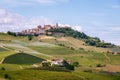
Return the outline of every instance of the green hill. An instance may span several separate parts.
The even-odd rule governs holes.
[[[102,52],[106,52],[111,50],[109,48],[105,48],[92,46],[85,45],[85,42],[82,40],[71,37],[57,37],[45,36],[41,36],[37,38],[39,39],[38,40],[43,42],[53,44],[57,44],[57,45],[61,44],[65,47],[72,47],[77,50],[81,49],[81,48],[85,50],[86,51],[91,51]]]
[[[28,54],[22,53],[16,53],[18,54],[11,55],[5,58],[5,61],[4,59],[3,63],[16,64],[30,64],[39,63],[43,61],[44,59],[33,56]]]
[[[90,46],[103,47],[103,48],[111,48],[114,47],[115,45],[110,43],[104,42],[100,40],[98,37],[91,37],[82,32],[77,31],[72,29],[73,29],[68,27],[68,28],[61,28],[61,27],[60,28],[50,29],[50,30],[48,30],[47,32],[51,32],[52,34],[50,34],[50,36],[69,36],[77,39],[82,39],[85,42],[86,45],[90,45]],[[49,34],[48,34],[49,35]],[[61,35],[62,34],[62,35]]]
[[[115,48],[105,48],[87,45],[86,44],[84,40],[85,39],[80,39],[69,36],[43,36],[33,37],[33,40],[29,41],[27,37],[28,36],[16,36],[18,37],[11,36],[7,34],[0,34],[1,41],[0,39],[0,45],[5,47],[6,51],[3,50],[5,49],[1,47],[0,50],[0,79],[6,78],[5,77],[6,74],[9,77],[6,79],[17,80],[26,80],[30,79],[35,80],[82,80],[82,78],[85,80],[119,80],[120,74],[119,75],[120,69],[120,55],[118,54],[114,55],[110,53],[107,53],[107,51],[111,51],[111,50],[116,52],[117,50],[119,53],[119,48],[113,47]],[[36,64],[37,66],[41,66],[39,63],[45,59],[48,60],[54,59],[55,58],[63,59],[67,60],[71,60],[73,62],[78,62],[80,65],[77,67],[75,67],[75,71],[69,72],[61,72],[51,71],[33,70],[24,70],[30,68],[35,68]],[[25,53],[18,53],[20,49],[21,50]],[[101,67],[96,67],[99,65],[105,65]],[[2,69],[5,68],[5,70]]]

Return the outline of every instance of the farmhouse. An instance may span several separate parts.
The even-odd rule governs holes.
[[[63,59],[61,59],[55,58],[57,59],[52,59],[51,63],[51,67],[53,65],[63,66]]]
[[[41,63],[50,63],[50,66],[54,66],[55,65],[60,66],[64,66],[64,63],[62,62],[66,61],[69,65],[70,64],[73,62],[70,60],[65,60],[57,58],[55,58],[51,60],[44,61]]]

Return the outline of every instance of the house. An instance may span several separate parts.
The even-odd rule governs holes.
[[[57,59],[52,59],[51,62],[51,66],[54,65],[63,66],[63,59],[61,59],[55,58]]]
[[[53,65],[62,66],[60,67],[64,66],[64,63],[62,62],[66,61],[68,63],[66,64],[71,64],[73,62],[70,60],[65,60],[57,58],[53,58],[55,59],[44,61],[43,60],[42,64],[46,63],[50,63],[50,66],[55,66]]]

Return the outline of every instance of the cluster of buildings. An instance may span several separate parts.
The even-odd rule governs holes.
[[[57,22],[56,25],[52,26],[53,25],[44,25],[43,27],[40,25],[35,28],[23,30],[22,32],[17,32],[16,35],[30,35],[28,34],[35,35],[46,35],[46,31],[52,29],[59,28],[60,26],[59,27]],[[68,26],[63,26],[66,27]]]
[[[43,60],[42,65],[44,63],[48,63],[49,62],[51,66],[57,65],[58,66],[64,66],[63,60],[64,61],[66,61],[67,64],[71,64],[73,62],[70,60],[65,60],[61,59],[57,58],[53,58],[55,59],[44,61]]]

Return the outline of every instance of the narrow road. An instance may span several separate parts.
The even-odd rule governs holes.
[[[24,68],[20,65],[19,64],[20,69],[22,69]]]
[[[107,56],[107,54],[104,54],[105,57],[110,61],[111,61],[110,57]]]
[[[37,64],[33,64],[33,66],[37,68],[38,67],[39,67]]]
[[[22,50],[26,53],[37,54],[43,55],[48,57],[52,57],[53,56],[49,55],[36,51],[29,48],[29,47],[18,44],[2,44],[2,46],[5,46],[12,47],[18,50]]]
[[[1,58],[3,59],[0,61],[0,64],[2,64],[5,58]]]

